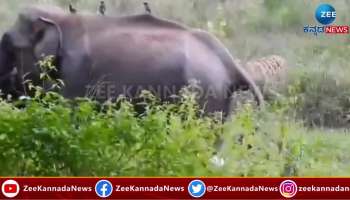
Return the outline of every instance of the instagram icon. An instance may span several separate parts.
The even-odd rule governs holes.
[[[279,190],[281,195],[286,198],[291,198],[295,196],[297,192],[297,186],[295,182],[291,180],[286,180],[282,182],[281,183],[279,187]]]

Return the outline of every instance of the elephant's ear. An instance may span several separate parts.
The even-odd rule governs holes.
[[[43,56],[48,56],[52,55],[55,56],[59,56],[62,46],[62,32],[60,26],[53,20],[46,18],[41,17],[33,23],[33,29],[34,33],[32,37],[32,39],[34,43],[34,52],[36,57],[39,58]]]

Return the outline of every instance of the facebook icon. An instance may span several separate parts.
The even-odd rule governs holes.
[[[104,198],[108,197],[112,194],[113,188],[113,187],[110,181],[106,180],[101,180],[97,182],[95,186],[95,191],[98,196],[102,198]]]

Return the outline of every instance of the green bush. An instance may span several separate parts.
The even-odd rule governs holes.
[[[145,115],[139,116],[134,112],[134,108],[128,101],[121,99],[116,103],[110,103],[100,106],[91,100],[85,99],[76,100],[73,105],[55,93],[48,93],[42,100],[34,99],[25,101],[25,108],[17,108],[10,104],[2,101],[0,107],[0,161],[1,175],[13,176],[18,175],[47,175],[51,176],[58,175],[112,175],[116,176],[141,175],[155,176],[169,175],[173,176],[211,174],[208,161],[213,152],[214,134],[217,130],[215,122],[210,118],[201,118],[195,117],[196,113],[188,112],[192,105],[189,99],[178,105],[166,104],[162,105],[152,101],[148,104]]]
[[[224,176],[259,176],[350,175],[350,155],[343,153],[349,151],[350,145],[345,134],[333,137],[320,133],[310,133],[299,124],[288,118],[277,110],[273,111],[272,106],[263,111],[257,112],[248,104],[238,111],[232,118],[222,125],[215,117],[201,116],[192,94],[184,93],[178,104],[159,103],[150,95],[144,95],[145,114],[136,114],[132,104],[121,97],[116,103],[106,103],[102,105],[87,99],[79,99],[69,101],[54,93],[50,92],[41,97],[30,100],[21,100],[21,109],[2,100],[0,104],[0,176]],[[225,165],[219,166],[210,160],[214,154],[223,159]],[[214,149],[216,136],[222,137],[224,142],[220,150]]]
[[[246,105],[235,115],[233,119],[225,124],[225,129],[224,134],[225,142],[220,154],[227,162],[223,167],[223,175],[244,176],[267,176],[271,177],[282,176],[347,176],[350,172],[350,168],[347,164],[350,160],[350,156],[344,153],[349,147],[350,143],[346,134],[336,131],[332,134],[326,134],[326,131],[318,130],[309,130],[304,128],[302,124],[297,122],[285,115],[283,107],[277,108],[273,105],[263,112],[255,112],[250,105]]]
[[[314,63],[309,64],[305,63],[292,70],[289,76],[288,84],[277,89],[286,96],[284,97],[294,101],[289,106],[289,112],[293,114],[297,119],[302,120],[307,127],[347,128],[350,128],[349,124],[350,120],[350,81],[348,78],[348,74],[350,74],[350,70],[347,66],[349,61],[338,59],[336,63],[331,59],[335,55],[320,56],[324,58],[319,61],[325,66],[320,66]]]

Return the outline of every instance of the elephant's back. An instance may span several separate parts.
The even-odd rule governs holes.
[[[146,14],[143,14],[139,15],[134,15],[122,17],[114,17],[116,18],[110,17],[108,20],[113,21],[118,24],[124,26],[142,26],[156,28],[176,29],[179,30],[188,30],[188,28],[180,23],[174,22],[170,20],[160,18],[152,15]]]

